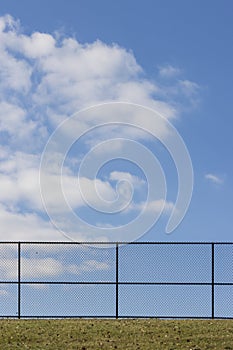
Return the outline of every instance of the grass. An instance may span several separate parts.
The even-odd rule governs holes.
[[[88,320],[80,320],[69,319],[65,320],[0,320],[0,350],[26,349],[35,350],[43,349],[50,350],[78,350],[119,349],[145,350],[149,349],[158,350],[174,350],[178,349],[199,350],[210,349],[223,350],[233,350],[233,320],[158,320],[154,319],[138,320],[98,320],[94,319]]]

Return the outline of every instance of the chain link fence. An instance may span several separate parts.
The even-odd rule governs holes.
[[[233,318],[233,243],[159,243],[155,242],[109,243],[37,242],[0,242],[0,318],[67,318],[80,317],[87,318],[91,317],[102,318],[146,318],[150,317],[163,318]]]

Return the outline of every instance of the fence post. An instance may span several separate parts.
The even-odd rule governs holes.
[[[21,317],[21,244],[22,243],[18,242],[18,319],[22,318]]]
[[[215,306],[215,275],[214,277],[215,269],[215,259],[214,261],[215,256],[214,255],[215,251],[214,247],[215,249],[215,244],[213,243],[211,244],[212,250],[212,319],[216,318],[215,317],[215,308],[214,310]]]
[[[119,250],[118,243],[116,243],[116,310],[115,315],[116,313],[116,319],[118,319],[119,308],[118,310],[119,304],[118,306],[119,302],[118,300],[119,296],[118,294],[119,292],[118,284],[119,274],[118,276],[119,272],[119,265],[118,267],[119,261],[119,255],[118,248]]]

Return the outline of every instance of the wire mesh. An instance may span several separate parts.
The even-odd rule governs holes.
[[[200,318],[233,318],[233,243],[177,243],[137,242],[128,244],[112,243],[106,243],[44,242],[0,242],[0,317],[32,318],[37,317],[123,317]]]
[[[56,282],[115,282],[115,250],[110,248],[108,249],[100,248],[102,245],[68,244],[57,243],[51,244],[36,244],[21,244],[21,282],[34,281],[45,282],[45,281]]]
[[[233,281],[233,244],[218,244],[216,245],[215,246],[215,282],[218,283],[232,283]]]
[[[233,318],[233,285],[219,285],[215,286],[215,317],[222,318]]]
[[[0,317],[6,317],[17,318],[18,316],[18,288],[16,284],[8,284],[0,283]]]
[[[126,282],[147,282],[170,283],[174,282],[178,283],[185,282],[202,283],[211,282],[211,245],[172,244],[130,244],[119,248],[119,281]]]
[[[83,285],[51,284],[53,285],[45,284],[35,285],[23,285],[21,294],[22,300],[22,314],[27,317],[33,315],[37,317],[77,317],[75,316],[84,317],[109,317],[115,313],[115,289],[113,285],[99,285],[93,284],[89,285],[87,284]]]
[[[211,318],[211,286],[195,285],[121,285],[120,288],[119,311],[119,317],[140,317],[173,318],[179,317],[183,318],[187,317],[195,318],[199,317],[206,318]]]
[[[18,285],[16,284],[18,280],[18,253],[17,244],[0,244],[0,317],[18,317]]]
[[[12,243],[8,244],[0,244],[0,282],[3,281],[17,281],[18,279],[18,252],[17,245]]]

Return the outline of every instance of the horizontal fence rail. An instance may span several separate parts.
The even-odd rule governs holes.
[[[192,242],[90,242],[0,242],[0,318],[140,318],[233,318],[233,243],[215,242],[216,243]]]

